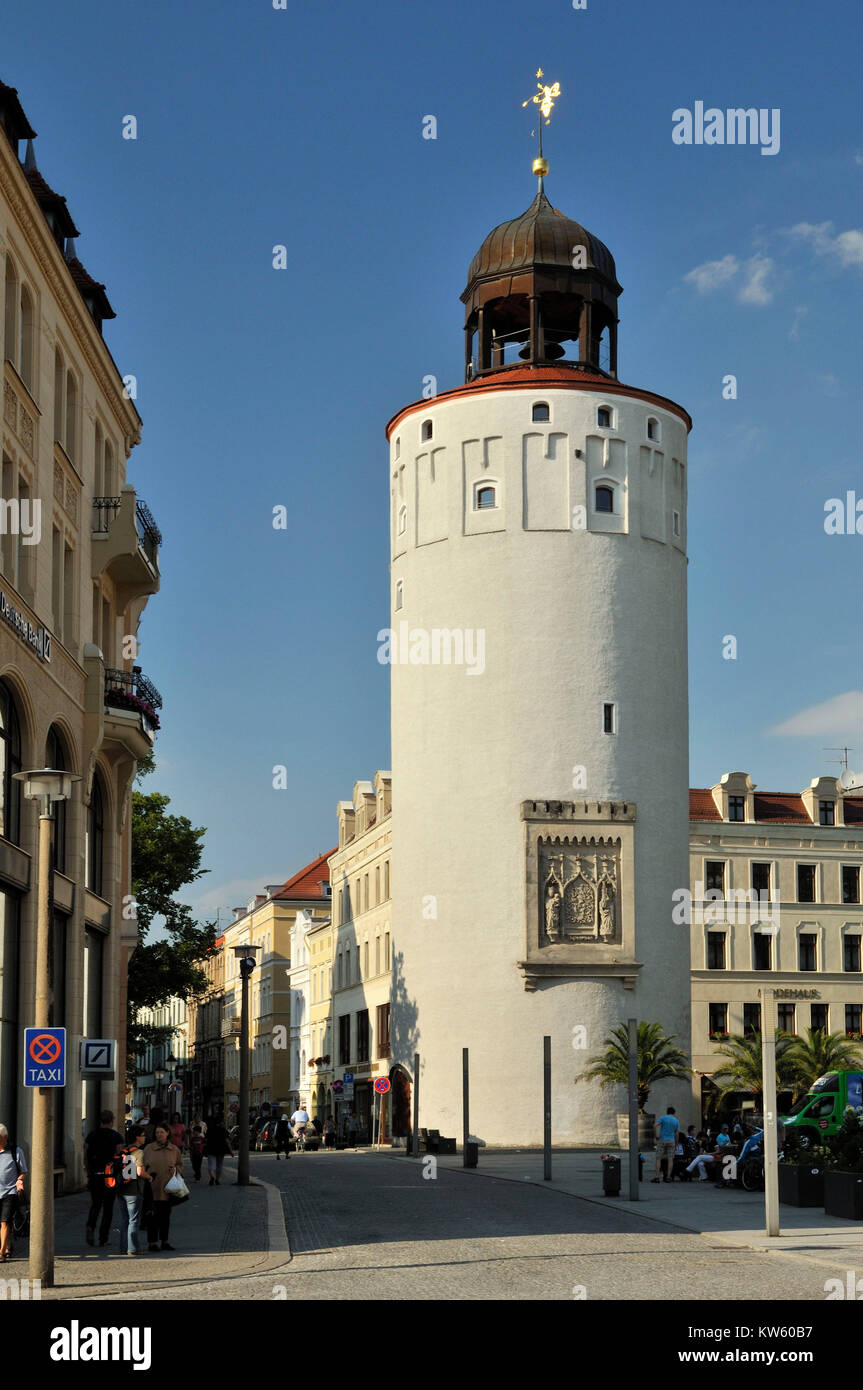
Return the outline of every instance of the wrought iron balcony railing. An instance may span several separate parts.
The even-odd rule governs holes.
[[[110,523],[118,513],[121,501],[120,497],[95,497],[93,501],[93,514],[92,531],[99,533],[107,533],[110,527]]]
[[[157,567],[157,555],[158,549],[162,542],[162,535],[149,509],[144,502],[139,500],[136,507],[139,541],[143,550],[154,567]]]
[[[133,667],[131,671],[105,668],[105,703],[110,706],[138,710],[149,718],[156,728],[160,727],[156,711],[162,708],[162,697],[154,685],[144,676],[139,667]]]

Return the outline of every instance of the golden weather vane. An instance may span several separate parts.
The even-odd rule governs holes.
[[[538,128],[539,144],[539,157],[533,161],[533,172],[541,179],[548,171],[548,165],[543,156],[542,143],[542,130],[543,122],[547,125],[550,120],[550,115],[557,97],[561,96],[561,90],[559,81],[549,85],[537,80],[537,91],[533,96],[522,103],[522,109],[533,103],[539,107],[540,115],[540,120]],[[536,74],[538,80],[545,75],[540,67]]]

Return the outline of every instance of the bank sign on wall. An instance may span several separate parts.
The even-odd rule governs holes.
[[[4,593],[0,590],[0,615],[15,631],[20,638],[33,648],[37,655],[46,662],[51,660],[51,636],[44,627],[35,628],[21,611],[14,607]]]

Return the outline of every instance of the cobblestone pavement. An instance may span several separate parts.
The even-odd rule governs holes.
[[[187,1280],[182,1288],[148,1289],[147,1298],[274,1300],[597,1300],[825,1300],[824,1281],[846,1273],[830,1264],[720,1245],[700,1235],[569,1194],[440,1168],[436,1179],[423,1179],[423,1166],[399,1155],[364,1153],[309,1153],[278,1164],[270,1154],[252,1158],[252,1176],[280,1188],[292,1257],[256,1275]],[[130,1287],[126,1291],[91,1295],[132,1300],[141,1296]]]

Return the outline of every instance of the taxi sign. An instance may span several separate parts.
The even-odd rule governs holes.
[[[386,1078],[382,1077],[375,1080],[374,1085],[374,1090],[380,1094],[386,1094],[390,1089],[390,1081]]]
[[[24,1048],[24,1086],[29,1087],[64,1087],[66,1083],[66,1028],[29,1027],[25,1029]]]

